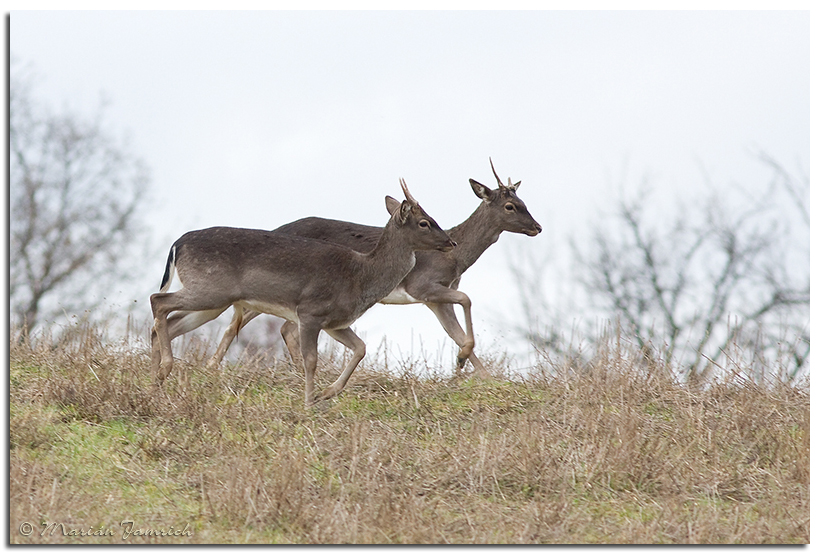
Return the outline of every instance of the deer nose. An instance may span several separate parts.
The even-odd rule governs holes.
[[[442,245],[437,248],[437,250],[444,252],[448,252],[450,251],[457,246],[457,243],[451,239],[449,239],[447,245]]]

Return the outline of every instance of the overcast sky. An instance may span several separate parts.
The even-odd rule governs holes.
[[[636,187],[646,174],[661,194],[651,197],[658,203],[703,186],[704,171],[715,185],[741,182],[760,187],[768,180],[751,153],[762,149],[792,169],[809,172],[809,12],[11,12],[11,54],[39,74],[35,92],[53,107],[93,113],[103,96],[108,102],[107,119],[114,129],[129,135],[133,149],[151,167],[153,204],[148,221],[161,248],[144,281],[130,287],[149,316],[148,296],[158,288],[168,246],[186,230],[217,225],[272,228],[310,214],[382,226],[387,220],[383,197],[400,195],[399,176],[427,210],[445,229],[462,221],[479,205],[468,184],[469,177],[494,186],[488,156],[503,179],[522,180],[519,195],[546,231],[536,238],[505,234],[463,278],[460,288],[472,297],[479,353],[503,350],[513,334],[498,315],[512,316],[517,301],[506,262],[518,247],[552,249],[583,229],[616,198],[621,186]],[[423,307],[376,306],[354,326],[374,353],[383,335],[405,354],[422,339],[431,353],[445,344],[448,364],[452,348],[432,315]]]

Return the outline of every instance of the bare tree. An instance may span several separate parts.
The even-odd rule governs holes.
[[[809,305],[808,238],[808,179],[796,179],[769,157],[762,154],[757,157],[773,171],[770,185],[763,195],[752,195],[738,189],[730,204],[725,196],[714,194],[695,205],[678,205],[676,218],[652,220],[651,195],[646,189],[632,199],[619,201],[613,226],[595,225],[589,245],[573,243],[574,258],[580,271],[579,283],[593,303],[646,353],[658,356],[692,382],[707,378],[715,367],[728,368],[741,362],[761,374],[771,371],[776,364],[791,380],[806,367],[809,351],[808,309]],[[533,327],[533,306],[547,305],[535,276],[520,267],[515,271],[519,289],[527,305],[528,337],[538,348],[555,354],[579,356],[578,351],[556,330],[567,325],[553,317],[549,326]],[[597,329],[594,322],[586,321],[583,327],[588,336]],[[790,199],[790,207],[781,203],[783,192]],[[536,267],[538,263],[531,260],[525,267]]]
[[[12,63],[10,79],[10,308],[16,323],[32,328],[45,317],[93,307],[91,291],[101,293],[115,279],[122,277],[127,248],[143,233],[137,214],[144,201],[149,174],[144,163],[128,151],[128,147],[104,130],[101,109],[92,120],[71,112],[53,113],[34,97],[31,74],[18,64]]]

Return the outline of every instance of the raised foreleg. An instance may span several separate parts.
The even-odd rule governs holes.
[[[471,311],[471,300],[466,294],[456,289],[439,284],[427,283],[420,287],[408,288],[408,294],[429,306],[433,304],[460,304],[464,312],[466,335],[456,320],[456,327],[460,333],[457,333],[458,339],[451,332],[449,328],[442,323],[449,335],[456,341],[460,348],[458,355],[458,361],[459,367],[463,367],[464,363],[471,355],[475,342],[473,331]],[[455,321],[455,315],[452,320]]]
[[[444,329],[447,333],[457,344],[461,349],[458,356],[458,367],[462,368],[468,358],[480,377],[487,377],[489,373],[483,364],[477,357],[473,351],[474,339],[472,341],[462,328],[456,317],[453,303],[442,303],[426,302],[425,304],[436,316]],[[466,357],[461,356],[467,343],[471,345],[470,352]]]

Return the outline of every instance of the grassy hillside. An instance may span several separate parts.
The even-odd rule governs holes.
[[[543,367],[545,376],[513,379],[499,367],[496,380],[416,378],[412,367],[399,377],[363,363],[339,398],[313,411],[303,409],[303,377],[286,361],[267,368],[252,361],[210,373],[203,369],[201,352],[188,350],[174,369],[190,371],[191,385],[183,390],[173,376],[162,393],[151,388],[148,354],[103,345],[92,329],[60,343],[11,344],[10,356],[10,539],[12,543],[708,543],[805,543],[809,541],[809,388],[778,385],[765,388],[737,379],[694,390],[675,383],[663,370],[604,349],[592,366],[580,373],[569,367]],[[336,378],[341,360],[323,357],[319,384],[327,384]]]

